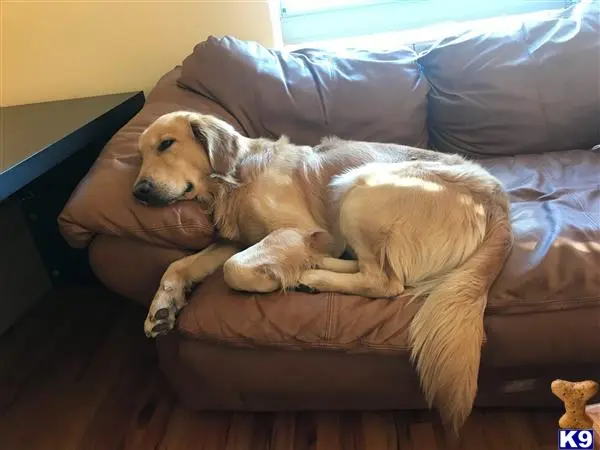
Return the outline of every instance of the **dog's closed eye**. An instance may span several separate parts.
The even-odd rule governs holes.
[[[157,148],[158,152],[162,152],[168,149],[175,141],[174,139],[165,139],[160,142]]]

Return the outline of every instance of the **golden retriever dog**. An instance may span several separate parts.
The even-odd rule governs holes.
[[[190,198],[201,202],[211,214],[222,240],[197,253],[175,262],[165,271],[145,322],[145,333],[152,338],[173,329],[178,311],[186,305],[186,291],[222,266],[227,284],[233,289],[262,292],[293,288],[391,298],[403,293],[425,300],[412,321],[409,335],[412,359],[419,375],[428,405],[437,407],[446,425],[457,433],[470,413],[476,395],[483,330],[483,316],[489,290],[509,254],[512,242],[508,197],[499,181],[477,164],[458,156],[394,144],[351,141],[328,137],[315,147],[294,145],[284,136],[276,140],[247,138],[217,117],[181,111],[162,115],[143,132],[138,143],[143,161],[132,193],[140,203],[159,206]],[[339,259],[344,251],[352,252],[354,260]]]

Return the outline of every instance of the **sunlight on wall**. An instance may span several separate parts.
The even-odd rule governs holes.
[[[276,3],[268,0],[252,1],[217,1],[181,2],[166,0],[155,2],[130,0],[120,2],[98,1],[94,2],[70,1],[41,2],[17,0],[0,0],[1,55],[0,105],[11,105],[105,94],[151,88],[160,76],[181,62],[192,50],[194,45],[212,34],[220,36],[227,34],[241,39],[257,41],[265,46],[281,46],[281,35]]]

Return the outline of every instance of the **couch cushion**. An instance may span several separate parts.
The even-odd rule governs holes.
[[[511,196],[514,228],[516,240],[513,252],[490,294],[486,317],[486,363],[499,365],[574,362],[592,360],[600,351],[600,252],[600,154],[592,151],[576,150],[542,155],[491,159],[486,161],[487,167],[504,182]],[[181,314],[179,324],[180,330],[192,338],[226,343],[238,346],[267,346],[290,349],[326,348],[354,352],[407,353],[407,328],[416,310],[402,298],[391,301],[332,294],[308,294],[293,292],[287,294],[251,295],[232,291],[225,284],[221,273],[216,273],[195,290],[188,306]]]
[[[209,98],[215,99],[238,119],[248,136],[277,138],[282,134],[287,134],[293,143],[315,145],[325,136],[333,134],[346,139],[373,140],[423,147],[428,145],[426,125],[428,82],[422,75],[413,50],[401,47],[390,52],[372,52],[364,50],[342,50],[334,52],[312,49],[304,49],[291,52],[271,50],[253,42],[241,41],[231,37],[217,38],[211,37],[196,46],[192,54],[185,59],[179,83]]]
[[[175,83],[180,74],[180,68],[176,68],[164,76],[149,95],[143,109],[110,140],[87,175],[79,184],[58,219],[61,233],[73,247],[85,247],[96,234],[133,238],[166,247],[189,249],[201,249],[213,240],[213,225],[196,201],[183,202],[162,208],[151,208],[137,204],[131,193],[132,187],[139,170],[141,159],[137,150],[138,137],[149,124],[162,114],[179,109],[197,111],[218,115],[239,128],[238,124],[222,107],[208,99],[180,88]]]
[[[509,261],[492,290],[490,310],[505,313],[523,313],[541,308],[557,310],[598,304],[600,294],[600,152],[589,150],[574,150],[570,151],[490,159],[482,161],[488,170],[500,179],[509,193],[512,206],[512,220],[516,241]]]
[[[252,294],[237,292],[228,288],[224,281],[222,272],[217,272],[196,288],[188,305],[181,313],[178,324],[180,330],[193,338],[226,343],[244,347],[256,347],[267,346],[293,350],[314,348],[375,353],[407,353],[407,333],[410,322],[417,310],[416,303],[409,304],[403,299],[393,300],[372,300],[361,297],[331,293],[309,294],[292,291],[286,293]]]
[[[586,148],[600,141],[600,2],[589,2],[574,6],[561,13],[554,13],[553,18],[528,22],[511,28],[501,23],[498,29],[476,30],[443,39],[424,52],[419,61],[430,84],[429,107],[430,138],[433,147],[445,152],[456,152],[479,156],[508,155]]]

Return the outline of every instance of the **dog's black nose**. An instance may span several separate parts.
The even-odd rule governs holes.
[[[135,198],[143,202],[147,202],[153,194],[155,189],[154,184],[150,180],[146,179],[141,179],[134,187],[133,194]]]

